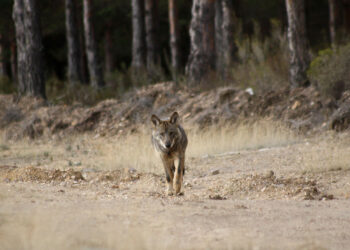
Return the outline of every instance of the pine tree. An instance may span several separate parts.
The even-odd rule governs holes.
[[[305,5],[304,0],[286,0],[286,5],[288,20],[288,39],[290,54],[290,83],[292,87],[308,86],[309,82],[307,76],[307,70],[309,66],[310,61],[309,52],[309,47],[306,32],[305,9]]]
[[[32,96],[46,98],[45,91],[45,85],[43,63],[43,54],[42,56],[43,49],[40,26],[39,23],[39,16],[35,0],[15,0],[13,8],[13,17],[15,24],[16,31],[17,51],[18,71],[17,69],[18,79],[18,87],[20,93]]]
[[[194,0],[192,6],[192,17],[190,27],[190,36],[191,44],[190,53],[187,66],[186,67],[186,72],[190,79],[193,83],[197,83],[203,81],[209,72],[215,70],[215,20],[215,1],[207,0]]]
[[[103,74],[101,64],[99,60],[97,52],[97,48],[94,31],[92,23],[92,0],[83,0],[84,17],[84,34],[86,51],[90,78],[90,84],[94,87],[103,87],[104,83]]]
[[[68,79],[70,83],[82,82],[81,63],[80,49],[79,36],[77,25],[76,5],[75,0],[65,0],[66,27],[66,33],[68,52]]]

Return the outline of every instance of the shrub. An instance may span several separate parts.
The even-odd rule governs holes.
[[[47,97],[50,102],[54,104],[72,104],[76,102],[85,105],[93,105],[104,99],[112,98],[117,96],[117,91],[114,86],[110,86],[99,89],[97,89],[88,85],[80,84],[71,85],[66,82],[58,80],[56,77],[52,77],[46,81],[46,89]]]
[[[256,93],[261,93],[273,89],[288,85],[288,69],[289,65],[288,58],[288,44],[286,34],[282,32],[280,23],[276,20],[271,20],[272,29],[271,30],[271,36],[266,38],[263,41],[260,37],[258,24],[255,24],[254,34],[250,37],[246,38],[239,34],[235,34],[238,38],[237,40],[239,63],[233,65],[231,72],[231,76],[235,85],[246,88],[247,87],[252,87]]]
[[[318,56],[311,62],[310,67],[308,71],[308,76],[312,84],[318,87],[322,94],[326,96],[332,95],[337,87],[339,82],[344,82],[345,88],[349,89],[350,85],[350,44],[338,47],[336,50],[328,49],[322,50],[318,52]]]

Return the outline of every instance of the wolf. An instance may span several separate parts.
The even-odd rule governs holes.
[[[164,168],[166,176],[166,180],[168,185],[167,190],[167,195],[173,195],[175,189],[175,195],[181,195],[181,187],[183,182],[183,178],[185,171],[185,152],[187,147],[188,141],[187,136],[183,128],[179,123],[179,114],[176,112],[174,112],[169,119],[162,120],[154,114],[150,117],[153,124],[152,137],[152,143],[156,151],[159,155],[162,161]],[[177,163],[175,168],[175,159]]]

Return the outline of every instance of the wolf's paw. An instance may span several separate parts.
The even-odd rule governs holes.
[[[167,190],[167,195],[169,196],[173,196],[174,195],[173,190]]]
[[[180,193],[181,193],[181,185],[180,185],[176,183],[174,186],[176,196],[177,195]]]
[[[183,190],[182,192],[176,193],[177,196],[183,196],[184,194]]]

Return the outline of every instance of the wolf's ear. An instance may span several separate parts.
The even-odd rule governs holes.
[[[159,125],[160,121],[160,120],[157,116],[153,114],[151,117],[151,120],[154,125],[155,126]]]
[[[170,123],[175,124],[178,122],[179,114],[176,112],[174,112],[171,117],[170,119]]]

